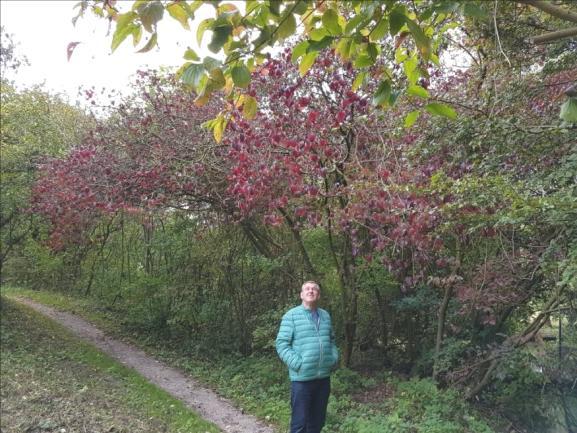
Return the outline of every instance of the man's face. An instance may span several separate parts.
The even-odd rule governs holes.
[[[306,284],[302,287],[300,295],[301,299],[304,303],[315,305],[320,298],[320,292],[319,287],[313,284]]]

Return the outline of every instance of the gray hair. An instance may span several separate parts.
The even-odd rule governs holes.
[[[320,286],[316,281],[310,280],[305,282],[304,282],[302,286],[301,287],[301,291],[308,285],[312,285],[316,287],[316,289],[320,291]]]

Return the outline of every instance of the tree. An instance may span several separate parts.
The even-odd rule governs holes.
[[[189,21],[193,20],[199,8],[213,6],[214,17],[205,19],[195,28],[199,46],[207,30],[213,32],[208,47],[213,53],[224,56],[224,61],[208,56],[202,59],[189,47],[183,55],[187,62],[179,69],[179,75],[197,91],[197,104],[204,104],[213,92],[224,90],[228,98],[234,101],[245,96],[244,90],[249,83],[255,67],[266,58],[265,49],[279,45],[302,31],[303,39],[294,52],[294,61],[298,63],[300,72],[303,76],[315,61],[319,51],[327,47],[335,49],[345,63],[350,61],[356,69],[363,70],[382,60],[384,65],[378,75],[382,86],[391,86],[398,92],[422,91],[397,85],[398,74],[392,74],[390,68],[397,64],[411,80],[428,79],[427,70],[431,64],[440,65],[440,50],[447,45],[446,32],[458,26],[462,15],[470,20],[493,21],[499,46],[501,51],[497,19],[498,2],[492,8],[488,2],[476,1],[433,0],[416,2],[401,0],[360,1],[342,2],[325,0],[247,1],[243,12],[235,4],[216,1],[135,1],[129,11],[124,12],[118,9],[116,0],[84,0],[75,5],[79,10],[74,23],[90,9],[97,16],[117,22],[111,45],[113,51],[131,35],[135,46],[139,44],[144,31],[150,36],[139,52],[147,52],[156,46],[158,38],[157,23],[162,20],[166,12],[186,29],[190,29]],[[536,0],[519,0],[518,4],[525,4],[565,21],[576,22],[577,12]],[[533,38],[533,42],[552,41],[574,36],[575,27]],[[211,125],[218,142],[229,117],[225,109]],[[415,57],[419,60],[416,66],[412,64]],[[395,101],[385,101],[384,106]],[[492,12],[493,20],[488,19]]]
[[[87,179],[103,206],[110,202],[113,211],[134,207],[143,213],[153,209],[166,216],[175,207],[190,212],[190,218],[207,219],[212,227],[223,221],[264,223],[291,234],[300,254],[303,275],[320,277],[340,298],[336,309],[347,363],[353,361],[356,349],[372,340],[391,342],[386,349],[405,361],[415,373],[430,374],[444,384],[460,384],[471,399],[495,389],[495,377],[506,375],[517,385],[523,380],[514,370],[529,374],[528,367],[517,361],[553,312],[569,306],[573,289],[574,225],[574,153],[571,130],[559,123],[555,98],[575,79],[574,61],[566,41],[547,47],[542,56],[558,55],[536,68],[536,59],[521,52],[504,61],[502,51],[494,51],[497,31],[503,51],[521,42],[516,28],[522,28],[528,9],[518,16],[515,4],[508,3],[500,8],[520,20],[503,20],[501,28],[483,21],[456,40],[476,59],[467,71],[448,71],[431,66],[426,80],[409,72],[420,65],[418,55],[404,52],[404,72],[391,68],[397,86],[408,90],[404,95],[380,79],[386,58],[363,70],[341,60],[337,50],[321,49],[304,76],[292,59],[301,42],[256,66],[243,94],[235,101],[224,100],[229,118],[209,121],[222,142],[215,144],[199,125],[211,117],[210,105],[194,106],[195,95],[162,79],[144,90],[142,103],[120,108],[117,118],[95,131],[87,156],[94,160],[89,171],[72,158],[63,173],[96,173],[94,179]],[[359,300],[370,306],[377,304],[393,318],[378,330],[359,327]],[[274,244],[271,238],[246,230],[247,236],[267,258],[288,244]],[[81,198],[83,184],[76,180],[70,188]],[[381,285],[393,288],[387,300],[382,298]],[[449,124],[443,120],[459,115],[459,124]],[[88,215],[92,208],[78,206],[80,213]],[[46,201],[60,188],[51,186]],[[387,110],[374,109],[386,104]]]
[[[6,72],[10,70],[15,71],[23,64],[28,64],[27,58],[18,54],[16,51],[16,45],[12,38],[12,36],[5,31],[3,25],[0,29],[0,38],[2,39],[2,43],[0,47],[0,68],[2,79],[2,81],[5,81]]]
[[[0,226],[2,234],[2,244],[0,252],[0,267],[5,263],[11,253],[37,228],[29,211],[29,203],[30,191],[36,177],[37,166],[46,156],[56,157],[64,155],[67,150],[80,139],[83,128],[87,128],[90,122],[84,113],[68,104],[58,97],[48,94],[40,88],[29,89],[21,91],[16,90],[10,82],[3,79],[0,83],[1,102],[0,116],[2,127],[1,150],[2,156],[0,176],[2,203],[0,218]],[[16,68],[24,61],[16,57],[11,39],[7,39],[9,43],[2,43],[2,71],[6,68]],[[3,34],[3,39],[8,36]]]
[[[221,60],[208,56],[201,60],[189,47],[184,54],[186,61],[177,74],[196,90],[198,104],[204,104],[213,93],[222,89],[232,102],[244,96],[255,68],[266,59],[265,49],[276,46],[302,32],[303,39],[293,52],[293,62],[298,63],[300,76],[307,74],[323,47],[335,49],[344,63],[350,62],[356,69],[365,70],[380,61],[382,68],[376,73],[383,86],[397,87],[397,78],[405,73],[413,81],[427,77],[430,64],[440,65],[439,57],[445,32],[456,25],[456,17],[460,14],[477,17],[485,15],[481,2],[465,2],[438,0],[423,2],[411,2],[402,0],[337,2],[325,0],[306,1],[249,1],[242,12],[235,4],[229,3],[196,1],[192,2],[135,1],[129,11],[120,11],[115,1],[98,0],[78,2],[79,13],[75,21],[89,9],[98,16],[116,22],[111,46],[113,51],[131,35],[134,45],[138,45],[144,32],[149,34],[149,39],[140,51],[145,52],[155,47],[159,36],[156,25],[167,13],[185,28],[190,29],[189,21],[193,19],[199,8],[213,6],[214,17],[203,20],[196,28],[197,39],[200,45],[207,30],[213,32],[207,49],[225,58]],[[223,111],[218,122],[212,124],[217,140],[221,135],[220,130],[228,118]],[[384,100],[382,105],[386,106],[394,101]],[[397,73],[390,71],[396,65]],[[394,89],[403,92],[408,89]]]

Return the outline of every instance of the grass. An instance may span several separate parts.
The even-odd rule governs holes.
[[[215,389],[221,395],[234,401],[239,408],[279,427],[280,431],[286,431],[290,418],[288,373],[285,368],[275,356],[240,358],[231,356],[207,359],[186,355],[150,336],[128,331],[124,329],[112,312],[95,303],[94,299],[70,297],[60,293],[8,287],[4,286],[1,291],[6,297],[20,296],[34,300],[43,304],[76,314],[90,321],[108,334],[116,338],[130,341],[158,359],[183,370],[208,387]],[[327,432],[336,431],[336,425],[341,422],[342,414],[346,414],[352,403],[346,394],[338,390],[344,386],[340,384],[340,377],[350,370],[343,370],[333,376],[333,391],[329,405]]]
[[[217,428],[202,419],[164,391],[149,383],[141,376],[132,370],[123,366],[90,345],[79,340],[59,325],[31,310],[6,298],[2,298],[0,303],[1,315],[1,413],[0,430],[5,433],[18,432],[36,433],[45,432],[141,432],[191,433],[218,432]]]
[[[289,385],[287,371],[274,354],[247,357],[233,356],[202,357],[169,339],[156,338],[148,332],[138,332],[124,328],[117,315],[94,299],[88,298],[81,299],[52,292],[41,292],[22,289],[4,288],[2,292],[9,296],[23,296],[53,307],[75,313],[91,321],[110,335],[133,342],[155,357],[184,370],[222,395],[234,401],[238,407],[275,425],[286,432],[291,411],[288,403]],[[438,390],[431,382],[418,380],[405,383],[395,379],[386,374],[366,378],[353,371],[341,368],[332,377],[332,390],[328,409],[327,424],[322,431],[328,433],[492,433],[491,429],[477,417],[468,415],[469,409],[459,396]]]

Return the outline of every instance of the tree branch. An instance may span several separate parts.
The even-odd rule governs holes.
[[[303,259],[305,268],[310,277],[316,277],[319,275],[313,265],[306,249],[299,230],[296,226],[294,222],[283,208],[279,207],[277,209],[279,213],[283,216],[293,235],[293,237],[297,243]]]
[[[560,7],[556,6],[549,1],[537,0],[517,0],[517,3],[526,4],[534,7],[540,10],[563,20],[572,22],[577,23],[577,13],[564,9]]]
[[[509,352],[514,349],[522,346],[532,339],[545,324],[550,315],[550,311],[558,305],[562,291],[559,291],[550,299],[538,315],[524,330],[517,334],[509,337],[504,341],[498,352],[494,351],[490,356],[479,364],[483,364],[490,361],[490,364],[484,372],[480,381],[471,389],[466,394],[466,399],[469,400],[473,398],[489,384],[494,370],[499,364],[503,357],[502,355]]]
[[[572,27],[570,28],[543,34],[532,38],[531,37],[531,41],[536,44],[543,44],[557,41],[558,40],[574,36],[577,36],[577,27]]]

